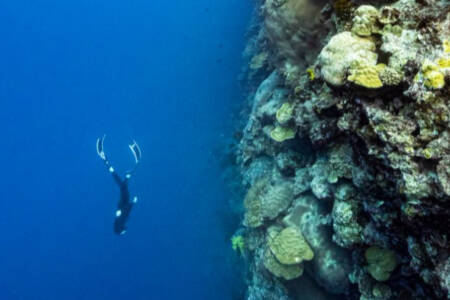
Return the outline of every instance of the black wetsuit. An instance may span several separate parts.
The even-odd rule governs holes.
[[[127,228],[126,224],[128,220],[132,207],[133,209],[134,202],[130,201],[130,195],[128,185],[129,180],[133,172],[127,172],[123,181],[105,157],[104,162],[109,171],[112,175],[115,181],[120,189],[120,198],[117,207],[114,224],[114,234],[122,235],[126,232]],[[138,198],[134,198],[135,201]]]
[[[129,177],[127,176],[122,181],[116,172],[112,172],[113,177],[116,182],[119,186],[120,190],[120,198],[117,206],[116,217],[114,223],[114,232],[119,235],[124,234],[127,228],[126,225],[132,208],[134,203],[130,201],[130,195],[128,187],[128,183]],[[131,174],[126,174],[129,175]]]

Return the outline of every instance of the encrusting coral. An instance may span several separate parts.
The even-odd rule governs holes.
[[[247,75],[248,101],[243,111],[248,115],[238,142],[233,148],[236,165],[247,193],[244,200],[245,213],[239,235],[245,236],[245,260],[248,271],[247,300],[276,299],[290,300],[305,299],[303,283],[314,281],[332,300],[335,294],[346,299],[378,300],[399,299],[450,299],[450,235],[450,15],[450,4],[445,0],[360,1],[352,0],[313,1],[309,0],[258,0],[253,41],[258,41],[249,57],[253,57],[248,72],[258,72],[259,77]]]

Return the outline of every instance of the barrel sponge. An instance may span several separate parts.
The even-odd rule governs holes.
[[[295,265],[300,263],[305,260],[309,261],[314,258],[314,254],[310,247],[303,236],[299,228],[294,226],[289,226],[281,231],[274,239],[269,241],[270,249],[280,263],[287,265]]]
[[[391,273],[395,268],[397,264],[395,252],[391,250],[387,249],[380,248],[376,246],[372,246],[365,251],[365,257],[368,264],[367,266],[367,270],[374,279],[378,281],[385,281],[389,279]]]
[[[378,56],[375,52],[376,46],[373,40],[369,38],[360,37],[346,31],[333,36],[326,46],[322,50],[317,61],[321,67],[321,74],[325,81],[334,86],[338,87],[343,85],[347,77],[347,70],[353,65],[376,66]]]
[[[264,253],[263,263],[266,269],[270,271],[274,275],[277,277],[283,278],[287,280],[291,280],[296,278],[302,275],[304,268],[303,264],[289,265],[285,265],[280,263],[275,257],[271,251],[267,248]]]

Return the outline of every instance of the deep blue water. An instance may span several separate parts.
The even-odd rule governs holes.
[[[245,30],[249,18],[251,1],[233,0],[160,1],[76,0],[15,0],[0,2],[0,118],[1,156],[0,222],[1,230],[0,265],[0,299],[113,299],[231,299],[231,294],[241,286],[223,219],[229,194],[221,179],[216,154],[212,151],[227,134],[231,110],[241,101],[237,79],[240,68]],[[132,166],[133,160],[126,144],[134,137],[142,147],[143,159],[131,183],[131,190],[141,198],[132,213],[127,234],[121,237],[113,235],[112,226],[119,191],[95,152],[95,139],[106,133],[105,148],[114,166],[121,172]]]

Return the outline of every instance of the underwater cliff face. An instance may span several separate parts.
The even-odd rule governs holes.
[[[242,239],[243,256],[248,267],[246,299],[450,299],[450,10],[450,2],[441,0],[358,1],[344,0],[317,1],[307,0],[258,0],[252,26],[253,34],[244,53],[250,63],[244,74],[249,96],[244,111],[248,117],[235,153],[242,183],[247,192],[243,201],[242,227],[235,234]]]

